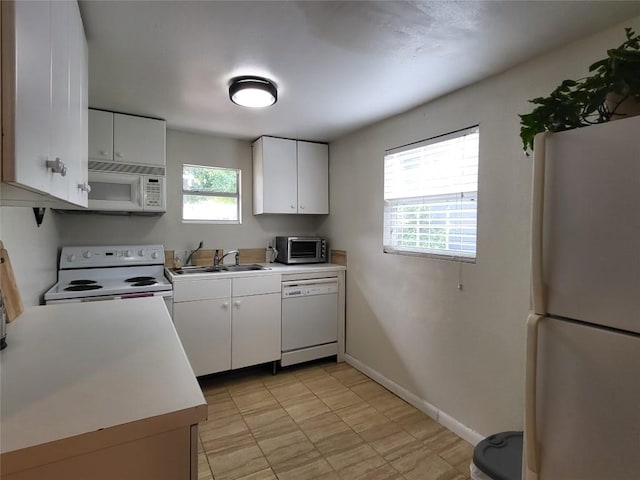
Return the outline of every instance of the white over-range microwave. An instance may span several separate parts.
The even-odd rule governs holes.
[[[102,162],[89,160],[88,181],[89,187],[87,208],[75,207],[66,207],[58,211],[75,212],[142,215],[160,215],[166,212],[166,189],[165,168],[158,166],[139,165],[109,162]]]
[[[90,170],[88,176],[89,184],[91,188],[88,197],[88,210],[95,211],[125,212],[147,214],[157,214],[166,212],[166,188],[164,176],[132,173],[121,173],[94,171]]]

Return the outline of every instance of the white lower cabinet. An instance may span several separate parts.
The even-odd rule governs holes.
[[[173,309],[175,327],[196,376],[225,371],[231,369],[231,311],[228,298],[221,299],[203,300],[175,303]]]
[[[271,361],[279,360],[281,356],[281,293],[276,293],[259,295],[237,297],[233,297],[232,348],[231,368],[235,369]]]
[[[205,277],[182,279],[174,283],[173,319],[178,334],[196,376],[209,374],[281,359],[281,275],[261,276],[220,279]]]

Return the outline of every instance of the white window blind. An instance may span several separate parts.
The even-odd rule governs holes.
[[[471,261],[476,259],[477,202],[479,136],[479,128],[477,126],[387,151],[384,158],[384,252],[397,253],[434,256]]]

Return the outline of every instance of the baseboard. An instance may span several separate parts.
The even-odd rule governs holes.
[[[401,398],[426,414],[446,428],[465,440],[475,446],[479,442],[484,439],[484,436],[473,430],[428,402],[414,394],[358,360],[348,354],[344,355],[345,362],[351,365],[365,374]]]

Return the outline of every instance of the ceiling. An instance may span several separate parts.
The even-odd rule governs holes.
[[[561,45],[639,15],[640,1],[473,1],[157,1],[80,1],[89,46],[90,64],[89,102],[92,107],[166,119],[169,127],[248,139],[269,135],[327,142],[363,126],[404,111],[506,69]],[[279,99],[276,105],[255,111],[232,104],[228,97],[228,79],[241,75],[257,75],[270,78],[278,85]]]

